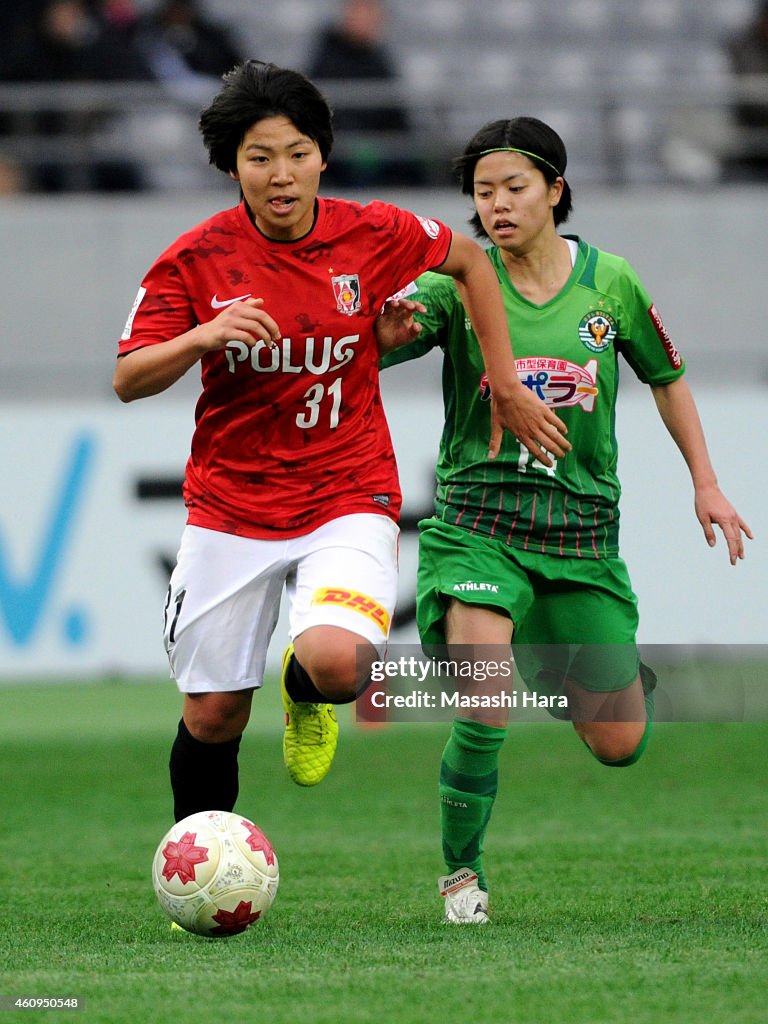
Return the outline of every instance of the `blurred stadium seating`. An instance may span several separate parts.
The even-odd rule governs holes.
[[[750,21],[755,0],[720,0],[715,4],[692,4],[687,0],[570,0],[484,0],[480,5],[463,0],[390,0],[390,44],[402,67],[401,95],[412,111],[413,129],[409,148],[425,162],[427,185],[445,184],[448,163],[476,127],[489,118],[528,112],[550,121],[566,138],[570,155],[570,174],[580,182],[615,185],[719,180],[722,155],[763,143],[737,132],[728,115],[739,88],[761,91],[768,102],[768,84],[759,81],[738,87],[729,73],[723,44]],[[75,185],[80,164],[96,156],[142,155],[150,188],[216,187],[217,177],[207,168],[195,129],[195,114],[217,85],[202,79],[196,87],[68,85],[65,91],[55,86],[0,86],[0,103],[13,131],[0,138],[0,157],[23,166],[39,158],[40,140],[28,131],[33,111],[54,108],[72,113],[72,133],[46,141],[46,158],[56,157],[71,167]],[[305,67],[316,32],[336,12],[336,0],[283,0],[279,5],[249,0],[208,0],[207,11],[235,28],[246,53],[297,68]],[[332,102],[392,102],[391,88],[338,82],[323,85]],[[383,138],[379,144],[398,150],[397,141]],[[339,152],[356,140],[339,137]],[[97,110],[106,116],[101,119],[81,116]]]

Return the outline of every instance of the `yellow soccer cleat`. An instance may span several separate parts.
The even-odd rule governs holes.
[[[294,646],[290,643],[283,657],[281,683],[281,691],[286,717],[283,745],[284,761],[292,780],[300,786],[313,786],[322,781],[329,772],[336,750],[338,735],[338,723],[333,705],[324,703],[294,702],[287,693],[285,679],[290,660],[294,653]]]

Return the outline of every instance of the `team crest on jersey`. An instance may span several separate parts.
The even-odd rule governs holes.
[[[345,274],[333,277],[331,281],[336,301],[337,308],[340,313],[350,316],[360,312],[362,308],[361,299],[361,288],[358,275]]]
[[[617,330],[616,322],[611,315],[602,310],[592,310],[583,317],[578,328],[581,342],[592,352],[601,353],[607,350],[615,338]]]
[[[579,405],[586,412],[592,412],[599,391],[596,385],[598,368],[597,360],[591,358],[584,367],[571,361],[549,357],[529,357],[516,359],[516,369],[521,382],[531,390],[550,407],[567,407]],[[491,398],[491,390],[487,375],[485,372],[481,377],[479,387],[481,400],[486,401]]]

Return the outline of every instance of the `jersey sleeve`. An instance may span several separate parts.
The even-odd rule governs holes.
[[[393,274],[390,294],[397,292],[424,272],[440,266],[448,256],[452,238],[452,231],[440,221],[419,216],[407,210],[385,203],[375,202],[368,205],[377,230],[381,232],[386,245],[386,257]]]
[[[170,248],[158,258],[143,279],[119,342],[119,354],[124,355],[136,349],[163,342],[179,336],[197,325],[191,299],[183,279],[174,248]]]
[[[416,313],[416,318],[422,327],[422,332],[415,340],[392,351],[380,360],[380,367],[384,368],[402,363],[423,356],[434,348],[444,346],[449,323],[459,300],[452,278],[432,272],[427,272],[419,277],[407,291],[405,297],[422,303],[426,308],[426,314]]]
[[[619,349],[641,382],[651,385],[661,385],[672,382],[685,372],[685,362],[668,333],[659,313],[634,270],[625,260],[623,264],[619,285],[620,295],[625,321],[621,326],[618,342]]]

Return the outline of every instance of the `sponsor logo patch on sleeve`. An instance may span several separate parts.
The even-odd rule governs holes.
[[[682,357],[670,337],[659,313],[654,303],[648,309],[648,314],[670,362],[671,366],[675,369],[679,369],[682,365]]]
[[[432,219],[418,216],[418,219],[425,233],[433,240],[438,238],[441,230],[441,225],[436,221]]]
[[[146,293],[146,288],[142,286],[139,288],[131,310],[125,325],[123,332],[121,336],[121,340],[130,340],[132,329],[134,319],[140,305]]]
[[[388,301],[394,301],[404,299],[413,294],[417,293],[419,289],[415,281],[412,281],[389,297]]]

